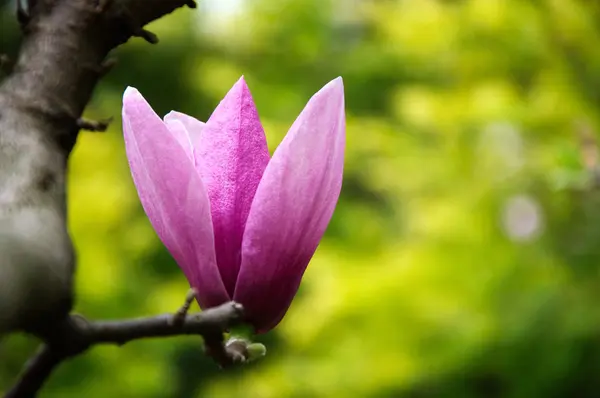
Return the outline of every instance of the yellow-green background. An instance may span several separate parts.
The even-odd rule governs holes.
[[[120,125],[121,95],[128,84],[138,88],[161,116],[174,108],[205,120],[232,84],[243,74],[251,89],[267,133],[270,149],[274,149],[310,96],[331,79],[342,75],[346,86],[347,148],[344,188],[333,219],[286,318],[274,331],[258,339],[269,347],[266,359],[238,369],[221,371],[203,354],[200,338],[188,337],[133,342],[123,347],[99,347],[59,367],[40,397],[243,397],[254,398],[315,397],[599,397],[600,388],[600,196],[581,160],[580,130],[600,128],[600,7],[594,1],[540,0],[401,1],[384,0],[241,0],[246,6],[223,18],[201,2],[198,11],[182,10],[149,26],[162,41],[154,47],[136,38],[115,53],[120,63],[100,84],[86,113],[90,117],[116,117],[107,134],[82,133],[70,161],[69,210],[70,226],[78,252],[77,310],[92,318],[116,318],[156,314],[176,310],[188,289],[182,273],[158,240],[140,206],[127,166]],[[11,383],[36,342],[16,335],[8,340],[0,355],[0,391]],[[20,37],[10,4],[5,1],[0,22],[0,50],[14,55]]]

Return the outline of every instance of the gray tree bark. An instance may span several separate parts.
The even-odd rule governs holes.
[[[104,60],[110,50],[134,36],[140,36],[153,43],[157,41],[156,36],[143,29],[143,25],[184,5],[196,6],[191,0],[28,0],[20,0],[18,16],[22,24],[24,39],[13,71],[0,85],[0,334],[15,330],[24,330],[42,336],[47,335],[53,324],[65,318],[72,307],[75,256],[66,225],[66,174],[69,155],[76,141],[80,128],[102,129],[102,123],[86,122],[80,118],[97,82],[110,66]]]
[[[142,28],[146,24],[183,6],[195,7],[194,0],[17,0],[19,17],[24,37],[13,71],[0,85],[0,336],[13,331],[24,331],[36,335],[45,341],[39,352],[27,365],[21,377],[6,396],[23,397],[35,395],[55,366],[68,357],[82,353],[96,343],[123,343],[132,339],[194,333],[204,336],[209,354],[222,366],[245,360],[245,344],[224,347],[222,331],[242,320],[242,306],[233,302],[197,315],[187,315],[185,310],[173,316],[167,315],[142,319],[111,322],[90,322],[70,314],[74,299],[75,254],[67,228],[66,178],[68,159],[81,128],[100,131],[106,128],[106,123],[82,120],[81,115],[98,81],[113,64],[104,60],[111,50],[135,35],[155,44],[158,37]]]

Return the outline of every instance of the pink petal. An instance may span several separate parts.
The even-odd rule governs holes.
[[[174,137],[138,91],[134,88],[128,87],[124,94],[123,103],[123,126],[126,150],[134,182],[144,209],[158,235],[182,269],[191,285],[198,290],[197,298],[202,308],[210,307],[226,302],[229,298],[221,280],[216,263],[212,226],[210,216],[208,198],[203,184],[190,159],[183,148]]]
[[[204,129],[205,123],[202,122],[186,114],[180,112],[174,111],[170,111],[164,118],[165,122],[169,128],[173,125],[177,125],[178,123],[182,123],[186,130],[188,135],[188,140],[192,147],[192,148],[196,148],[198,145],[202,130]]]
[[[168,129],[183,149],[193,165],[194,163],[193,147],[187,130],[183,123],[178,120],[171,120],[167,122],[165,118],[165,124]]]
[[[345,123],[343,81],[339,77],[328,84],[312,97],[274,154],[266,169],[256,194],[246,225],[242,246],[242,263],[233,298],[245,306],[246,314],[253,323],[258,332],[265,332],[276,326],[285,314],[298,288],[304,272],[320,241],[333,214],[341,189],[343,171],[345,138]]]
[[[241,261],[241,243],[244,229],[253,198],[265,168],[269,160],[269,154],[265,136],[250,92],[243,78],[240,78],[217,107],[205,125],[195,151],[197,168],[207,188],[210,201],[215,237],[215,245],[217,260],[222,279],[229,294],[233,295],[235,284]]]

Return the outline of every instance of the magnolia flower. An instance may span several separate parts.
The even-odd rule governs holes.
[[[341,190],[345,144],[345,124],[343,82],[338,78],[330,82],[311,98],[271,158],[268,151],[265,135],[250,92],[242,77],[230,90],[205,124],[185,114],[172,111],[161,120],[135,88],[127,87],[123,100],[123,126],[126,150],[134,182],[144,209],[159,237],[181,268],[195,291],[198,304],[204,309],[233,300],[243,304],[247,318],[258,334],[270,330],[280,322],[295,296],[305,270],[319,243],[333,214]]]

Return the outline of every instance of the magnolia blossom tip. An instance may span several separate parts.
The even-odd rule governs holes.
[[[234,83],[211,116],[210,119],[233,120],[235,119],[234,114],[238,114],[241,108],[246,107],[255,108],[250,90],[244,79],[244,75]]]
[[[344,86],[342,77],[337,77],[326,84],[316,93],[313,96],[309,101],[312,106],[321,107],[323,103],[328,103],[337,104],[342,110],[344,107]]]
[[[123,96],[123,100],[127,99],[129,97],[136,95],[140,95],[139,91],[134,87],[130,86],[127,86],[124,92]]]
[[[250,91],[244,76],[243,74],[236,82],[232,87],[229,92],[239,91],[243,93],[249,93]]]
[[[164,115],[163,120],[166,121],[172,119],[176,119],[177,117],[180,113],[174,110],[171,110],[171,111]]]
[[[323,87],[322,91],[326,90],[327,89],[340,91],[343,95],[344,88],[344,84],[343,79],[340,75],[338,77],[332,80]]]

